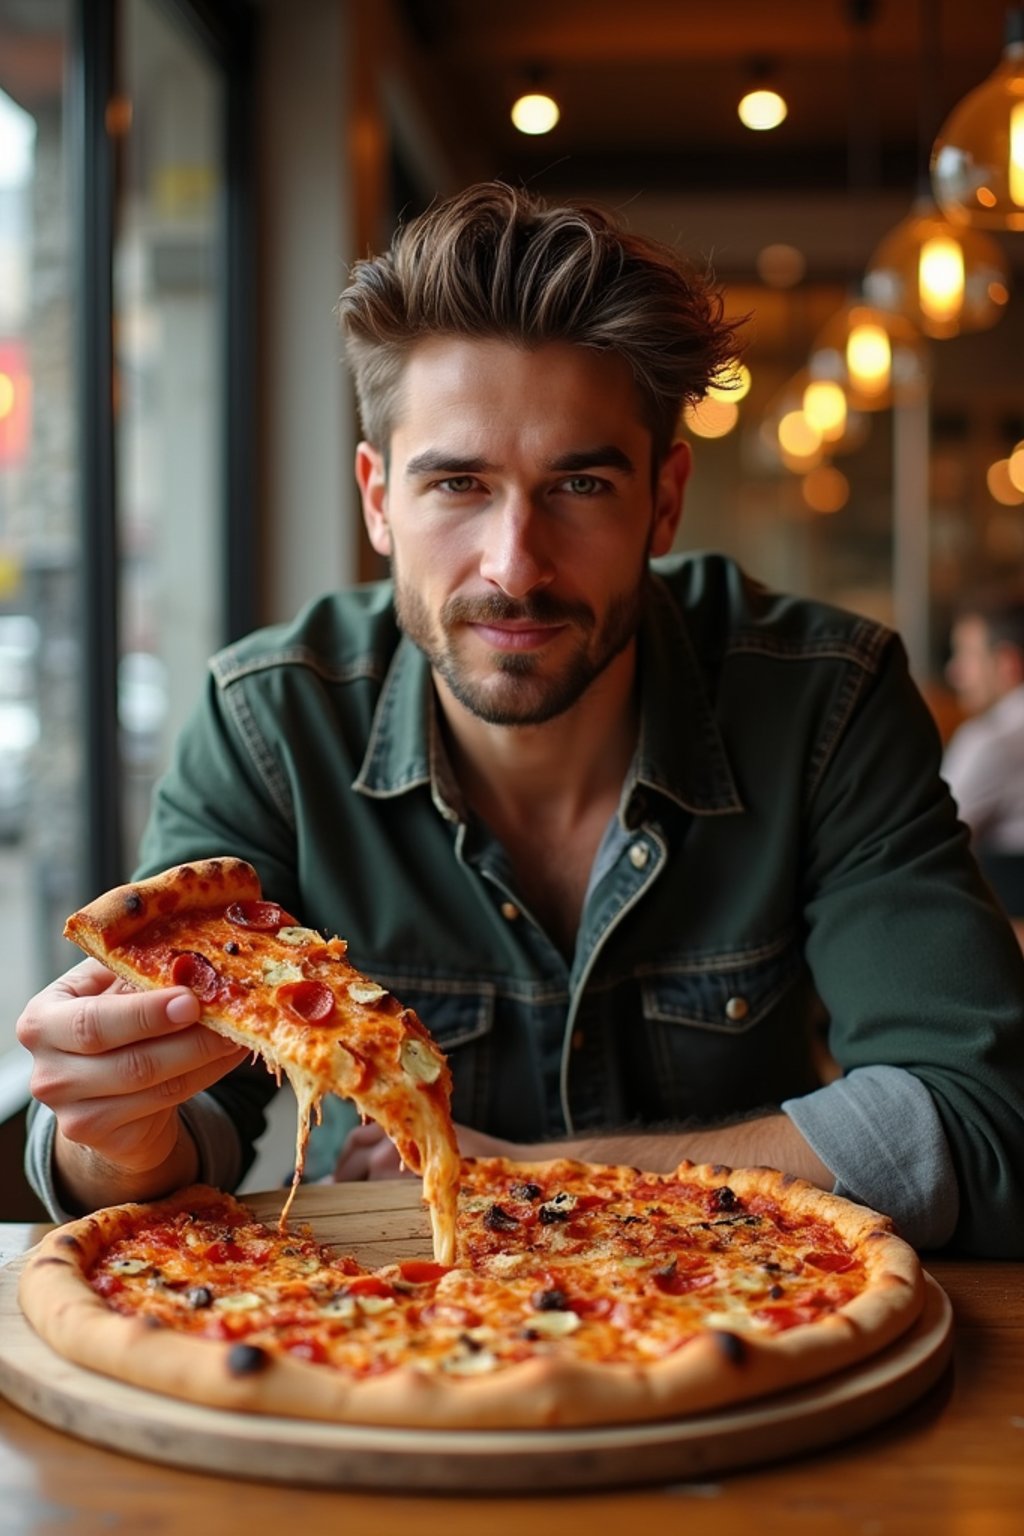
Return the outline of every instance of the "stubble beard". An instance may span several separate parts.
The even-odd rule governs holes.
[[[633,639],[639,626],[648,582],[646,555],[640,577],[630,589],[613,597],[600,626],[590,605],[566,603],[541,592],[519,601],[497,594],[478,600],[452,597],[443,605],[435,628],[422,596],[402,581],[397,565],[393,565],[395,611],[400,628],[420,650],[460,704],[485,723],[502,726],[539,726],[568,711]],[[459,653],[458,632],[461,625],[527,621],[564,624],[576,630],[577,638],[569,655],[556,673],[546,673],[543,655],[519,652],[494,652],[489,673],[483,678],[473,677]]]

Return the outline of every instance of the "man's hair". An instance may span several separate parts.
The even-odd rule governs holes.
[[[642,417],[652,432],[655,465],[665,456],[676,434],[683,404],[700,399],[737,353],[739,322],[725,321],[722,296],[709,274],[693,269],[670,248],[626,231],[609,213],[591,206],[549,206],[528,192],[497,182],[473,186],[434,206],[397,230],[387,253],[355,263],[337,308],[366,438],[385,451],[395,422],[401,376],[411,350],[421,340],[440,336],[502,340],[528,349],[562,341],[621,356],[631,369],[640,398]]]
[[[954,620],[978,619],[984,626],[991,646],[1008,645],[1024,655],[1024,590],[1015,585],[1010,587],[994,586],[980,588],[962,597],[955,605]]]

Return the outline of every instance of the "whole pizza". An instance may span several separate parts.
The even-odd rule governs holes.
[[[500,1428],[623,1423],[691,1415],[777,1393],[858,1364],[902,1335],[920,1315],[926,1294],[921,1263],[885,1217],[772,1170],[682,1165],[668,1175],[561,1159],[535,1164],[457,1157],[448,1106],[448,1067],[421,1022],[348,964],[341,940],[327,941],[263,899],[249,865],[215,859],[110,893],[68,921],[70,936],[137,985],[195,984],[206,1023],[248,1043],[305,1087],[307,1106],[326,1090],[353,1097],[392,1134],[409,1166],[424,1173],[424,1194],[433,1218],[434,1258],[408,1257],[371,1270],[286,1217],[269,1227],[231,1195],[200,1185],[154,1203],[114,1206],[56,1228],[29,1254],[18,1294],[29,1323],[58,1353],[85,1367],[170,1396],[222,1408],[316,1420],[403,1426]]]

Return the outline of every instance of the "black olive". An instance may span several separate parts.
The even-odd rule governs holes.
[[[510,1193],[514,1198],[529,1201],[535,1201],[542,1193],[541,1187],[533,1183],[518,1183],[510,1186]]]
[[[568,1311],[568,1297],[564,1291],[552,1288],[534,1293],[531,1297],[531,1303],[536,1310],[543,1311]]]
[[[240,953],[240,946],[237,941],[229,940],[224,944],[224,951],[228,954],[233,956]]]
[[[539,1214],[539,1219],[542,1224],[552,1224],[568,1220],[573,1213],[572,1207],[551,1202],[540,1207]]]
[[[211,1306],[213,1301],[213,1293],[207,1286],[199,1285],[190,1288],[186,1293],[185,1299],[193,1309],[202,1309]]]
[[[724,1185],[717,1188],[712,1192],[710,1204],[713,1211],[718,1212],[727,1212],[737,1210],[740,1206],[739,1198],[729,1186]]]
[[[258,1373],[270,1365],[270,1355],[259,1346],[245,1343],[235,1343],[229,1351],[227,1358],[227,1368],[232,1375],[240,1376]]]
[[[500,1232],[507,1232],[515,1230],[519,1225],[518,1219],[498,1204],[494,1204],[489,1209],[484,1218],[484,1225],[490,1230]]]

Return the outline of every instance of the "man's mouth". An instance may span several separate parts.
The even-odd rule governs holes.
[[[565,627],[563,623],[553,623],[539,624],[534,621],[524,621],[482,622],[470,622],[468,626],[480,640],[494,650],[518,652],[533,650],[546,645]]]

